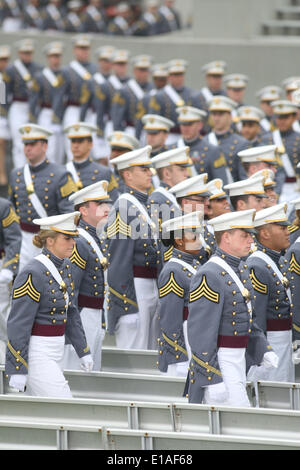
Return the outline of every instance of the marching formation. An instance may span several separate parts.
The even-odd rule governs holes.
[[[157,365],[161,374],[186,377],[185,394],[190,403],[228,404],[232,406],[250,406],[246,390],[246,380],[294,381],[294,364],[299,363],[300,293],[300,199],[297,178],[300,165],[299,99],[300,79],[294,76],[285,81],[282,88],[271,85],[258,92],[258,107],[243,104],[243,98],[248,78],[241,74],[225,75],[225,61],[214,61],[202,67],[207,86],[195,91],[185,85],[186,61],[177,59],[164,64],[154,64],[151,57],[144,55],[132,58],[132,76],[128,76],[130,52],[102,46],[97,52],[98,66],[90,61],[91,43],[86,35],[74,37],[74,60],[62,68],[62,43],[49,43],[45,51],[48,64],[44,69],[33,61],[34,45],[29,39],[17,43],[19,58],[9,64],[10,51],[6,46],[1,48],[2,79],[6,85],[7,101],[1,107],[2,184],[5,184],[5,145],[11,138],[13,169],[9,176],[9,198],[0,200],[2,267],[0,273],[1,311],[0,333],[2,358],[10,386],[31,395],[65,397],[73,396],[63,374],[65,369],[101,370],[101,351],[105,335],[114,335],[116,346],[122,349],[157,350]]]

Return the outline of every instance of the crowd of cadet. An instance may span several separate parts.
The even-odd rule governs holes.
[[[9,47],[1,47],[2,79],[6,85],[7,101],[1,107],[2,184],[9,184],[9,198],[0,200],[2,264],[0,275],[2,357],[10,387],[32,395],[70,397],[72,393],[63,373],[64,369],[101,370],[101,351],[105,335],[113,335],[118,349],[157,350],[157,366],[162,374],[187,377],[184,393],[189,402],[250,406],[245,381],[267,380],[293,382],[299,357],[300,203],[298,178],[300,157],[299,106],[300,77],[289,77],[281,86],[270,84],[257,92],[257,107],[243,102],[249,78],[240,72],[225,75],[226,63],[222,59],[202,65],[204,87],[194,90],[184,84],[188,63],[181,59],[173,59],[164,64],[155,64],[150,56],[130,57],[129,51],[103,46],[96,51],[97,63],[90,61],[91,44],[87,35],[74,36],[74,59],[62,67],[63,44],[54,41],[45,48],[46,67],[33,62],[34,44],[26,39],[16,44],[18,58],[11,62]],[[5,175],[5,158],[11,141],[13,170]]]

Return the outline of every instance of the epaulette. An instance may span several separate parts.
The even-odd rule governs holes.
[[[208,284],[207,283],[206,277],[207,276],[203,275],[201,285],[200,283],[199,287],[190,293],[189,302],[191,303],[195,301],[201,299],[199,298],[204,297],[208,300],[215,303],[219,303],[219,297],[220,297],[219,293],[210,288]]]
[[[296,225],[292,224],[288,226],[288,229],[289,233],[293,233],[299,229],[300,228]]]
[[[18,288],[14,289],[13,294],[13,299],[21,298],[22,297],[27,295],[33,300],[38,303],[40,299],[40,294],[35,288],[32,282],[32,278],[30,273],[25,283],[21,286]]]
[[[253,288],[258,292],[266,295],[268,291],[268,286],[259,281],[255,275],[254,269],[251,269],[250,273],[250,277],[252,284]]]
[[[167,295],[171,292],[172,292],[176,295],[181,298],[184,298],[184,290],[176,281],[174,277],[174,273],[172,272],[171,271],[170,276],[170,277],[168,281],[164,286],[159,289],[159,298],[165,297]]]

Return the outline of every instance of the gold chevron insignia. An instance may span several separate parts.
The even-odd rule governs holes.
[[[67,181],[60,189],[61,196],[64,198],[77,191],[78,188],[70,175],[67,176]]]
[[[30,273],[25,283],[23,285],[13,291],[13,299],[21,298],[22,297],[26,295],[27,295],[33,300],[38,303],[40,299],[40,294],[35,288],[32,282],[31,275]]]
[[[201,298],[202,297],[204,297],[210,301],[215,303],[219,303],[219,293],[214,291],[208,286],[205,275],[203,275],[202,281],[198,288],[197,289],[190,293],[190,297],[189,302],[193,302]]]
[[[289,233],[293,233],[299,229],[300,228],[296,225],[292,224],[293,225],[289,225],[288,228]]]
[[[250,278],[254,289],[260,293],[265,294],[267,294],[268,290],[268,289],[267,285],[259,281],[255,275],[254,269],[251,269],[250,274]]]
[[[87,263],[78,253],[76,244],[75,243],[73,250],[70,260],[73,264],[75,264],[79,267],[84,270],[86,269],[86,263]]]
[[[300,266],[297,261],[293,252],[291,257],[290,264],[290,270],[298,275],[300,275]]]
[[[159,289],[159,298],[161,298],[167,295],[171,292],[172,292],[179,297],[182,298],[184,297],[184,290],[176,281],[174,277],[174,273],[172,272],[171,272],[169,280],[164,286]]]
[[[107,234],[108,238],[113,238],[116,234],[120,233],[126,236],[127,237],[131,237],[131,227],[124,222],[121,218],[119,211],[114,221],[107,229]]]
[[[8,227],[14,222],[15,222],[19,223],[19,218],[16,214],[14,210],[10,207],[8,216],[2,220],[2,224],[3,228],[7,228]]]
[[[164,260],[165,262],[170,260],[172,256],[173,252],[173,246],[169,246],[171,247],[165,252],[164,253]]]

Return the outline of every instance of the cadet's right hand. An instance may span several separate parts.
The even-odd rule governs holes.
[[[27,380],[27,375],[17,374],[13,375],[11,375],[9,383],[9,386],[15,388],[21,392],[24,392]]]
[[[228,393],[223,381],[221,383],[209,385],[210,386],[205,387],[205,401],[209,404],[217,404],[221,403],[224,404],[228,398]]]
[[[268,351],[270,352],[266,352],[263,357],[263,361],[262,365],[266,367],[267,368],[272,368],[270,367],[277,368],[278,366],[279,359],[278,356],[272,351]]]

